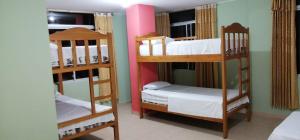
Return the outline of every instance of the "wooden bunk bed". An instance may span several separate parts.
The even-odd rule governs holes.
[[[59,135],[60,139],[64,140],[76,138],[107,127],[113,127],[115,140],[119,140],[119,134],[116,92],[114,58],[112,40],[112,36],[111,32],[106,35],[83,28],[74,28],[54,33],[50,35],[50,40],[56,44],[58,61],[58,65],[52,65],[52,73],[58,75],[58,89],[61,94],[63,94],[63,73],[81,71],[88,71],[90,98],[90,102],[75,99],[62,95],[56,96],[56,108],[63,108],[61,111],[57,110],[58,116],[62,116],[61,122],[58,120],[58,126],[59,132],[62,131]],[[110,83],[111,94],[103,96],[102,95],[96,96],[94,92],[94,85],[99,85],[102,83]],[[62,45],[62,41],[71,41],[71,58],[72,56],[71,64],[66,65],[64,57],[64,48]],[[105,68],[109,69],[109,79],[102,80],[100,78],[95,81],[93,70],[100,68]],[[100,48],[102,40],[106,40],[107,43],[105,47],[107,47],[109,60],[101,61],[102,56],[101,48]],[[88,41],[92,41],[96,42],[96,53],[98,60],[96,61],[92,61],[90,56],[92,52]],[[79,48],[76,44],[76,41],[84,42],[84,46],[80,46],[85,50],[80,52],[84,54],[84,63],[78,61],[78,56]],[[111,102],[111,106],[108,106],[97,104],[104,100]],[[72,109],[74,112],[68,114],[69,109]]]
[[[250,73],[250,62],[249,39],[249,28],[244,27],[238,23],[234,23],[226,27],[222,25],[221,31],[220,46],[218,46],[220,51],[218,53],[194,54],[184,54],[178,55],[174,54],[170,55],[170,51],[168,50],[170,46],[165,42],[167,38],[163,36],[155,36],[155,33],[147,34],[149,35],[141,36],[136,38],[136,47],[138,70],[138,90],[140,94],[140,102],[141,106],[140,111],[140,117],[143,118],[144,110],[149,110],[168,113],[180,115],[188,117],[220,123],[223,125],[223,137],[226,138],[228,137],[228,118],[232,115],[238,112],[243,109],[247,109],[246,115],[249,122],[251,118]],[[222,88],[219,93],[221,97],[220,103],[221,113],[221,117],[212,117],[193,115],[175,112],[170,111],[167,104],[158,103],[154,101],[147,101],[143,100],[143,91],[145,91],[142,86],[141,80],[142,74],[140,71],[142,63],[146,63],[149,62],[216,62],[221,63],[222,84]],[[229,90],[227,89],[226,76],[226,63],[230,60],[238,60],[238,80],[239,88],[237,91],[237,96],[227,99]],[[228,105],[237,101],[248,96],[248,102],[240,104],[229,110],[228,109]],[[154,53],[154,49],[159,48],[151,43],[154,40],[161,40],[161,54]],[[146,56],[145,54],[141,55],[141,47],[145,41],[148,41],[148,53]],[[194,37],[190,37],[186,38],[180,38],[174,40],[192,40],[197,39]],[[188,46],[179,46],[182,47],[190,47]],[[246,66],[242,65],[246,62]],[[165,95],[168,93],[162,93]],[[245,74],[247,76],[242,76]]]

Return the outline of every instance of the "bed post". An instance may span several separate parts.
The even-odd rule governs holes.
[[[139,45],[140,45],[138,37],[136,37],[136,44],[135,42],[136,48],[136,55],[137,59],[136,57],[137,69],[137,76],[138,82],[137,80],[138,84],[138,92],[140,100],[140,109],[139,113],[140,117],[141,120],[144,116],[144,110],[142,104],[142,97],[141,93],[142,89],[141,76],[141,72],[140,74],[141,69],[141,65],[139,61],[138,60],[139,55],[140,57],[139,49]]]
[[[225,37],[224,26],[222,26],[221,33],[221,39],[222,44],[221,45],[222,59],[221,63],[222,67],[222,89],[223,105],[223,134],[223,138],[227,138],[228,136],[228,124],[227,107],[227,87],[226,80],[227,82],[226,73],[226,56],[225,51],[226,53],[225,42]]]
[[[249,36],[250,38],[249,33],[249,28],[247,28],[247,37],[246,41],[247,39],[246,46],[247,44],[246,49],[246,53],[247,57],[246,55],[247,67],[248,67],[247,72],[247,76],[248,80],[247,85],[247,95],[249,99],[249,103],[247,109],[247,121],[251,122],[249,121],[251,121],[252,112],[251,103],[252,105],[251,96],[251,89],[250,91],[251,85],[251,79],[250,75],[251,77],[250,72],[251,72],[250,69],[251,69],[250,64],[250,46],[249,41],[250,43]]]
[[[107,36],[107,42],[109,53],[110,65],[109,70],[110,68],[110,85],[115,84],[116,82],[115,68],[114,51],[112,47],[113,47],[112,37],[112,33],[108,33]],[[115,119],[113,128],[114,132],[114,140],[119,140],[119,131],[118,118],[117,103],[116,90],[117,92],[116,86],[111,86],[111,99],[113,112]]]

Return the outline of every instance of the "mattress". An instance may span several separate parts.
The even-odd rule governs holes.
[[[166,55],[202,55],[217,54],[221,54],[221,41],[220,37],[215,39],[210,39],[194,40],[174,41],[167,41],[165,42],[166,46]],[[163,55],[163,52],[162,45],[161,41],[156,41],[156,43],[152,43],[152,52],[153,56],[159,56]],[[140,47],[140,55],[143,56],[149,56],[150,54],[149,43],[145,44],[141,44]],[[233,50],[233,45],[234,41],[237,47],[239,43],[240,45],[238,46],[244,46],[243,43],[243,39],[238,40],[238,38],[235,39],[235,40],[231,38],[229,44],[230,42],[230,47],[228,47],[228,42],[226,39],[225,47],[230,49]]]
[[[300,140],[300,111],[296,111],[292,113],[279,125],[279,126],[274,129],[272,133],[268,139],[269,140]]]
[[[59,66],[58,49],[56,45],[51,43],[50,45],[50,49],[51,61],[52,67],[56,67]],[[73,59],[72,52],[72,48],[70,47],[63,47],[63,56],[64,66],[69,66],[73,65],[72,63]],[[80,65],[86,64],[85,55],[85,46],[76,46],[77,64]],[[97,50],[97,46],[93,45],[89,46],[90,59],[90,63],[93,64],[98,63],[98,57]],[[108,59],[108,50],[107,45],[102,45],[100,46],[101,50],[102,62],[106,62]]]
[[[196,87],[177,85],[172,85],[156,90],[152,90],[146,89],[142,91],[142,98],[143,102],[146,102],[159,104],[168,105],[168,111],[171,112],[179,113],[197,116],[216,118],[223,118],[223,110],[222,105],[223,101],[222,94],[222,89],[218,89],[206,88]],[[228,107],[228,111],[229,111],[241,105],[249,102],[249,97],[244,97],[232,103]],[[233,90],[229,89],[227,93],[227,100],[229,100],[239,95],[238,90]]]
[[[56,103],[57,119],[58,123],[59,123],[71,120],[85,116],[90,115],[91,111],[90,102],[88,102],[76,99],[66,96],[60,95],[56,95]],[[114,117],[112,113],[104,115],[88,120],[77,123],[61,128],[59,128],[59,136],[61,137],[65,135],[74,134],[76,133],[76,129],[80,129],[80,131],[83,131],[94,125],[99,125],[102,123],[109,122],[114,120]],[[96,104],[96,112],[102,112],[111,109],[111,107],[102,105]]]
[[[166,55],[190,55],[209,54],[220,54],[221,52],[221,39],[217,38],[219,39],[213,39],[195,40],[175,41],[170,42],[166,43]],[[162,48],[162,44],[160,43],[155,43],[157,44],[152,44],[153,48],[153,53],[151,53],[155,56],[159,56],[163,54]],[[144,44],[140,45],[140,52],[141,56],[149,56],[150,54],[149,48],[149,44]]]

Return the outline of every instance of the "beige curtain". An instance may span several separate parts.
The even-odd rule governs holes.
[[[196,28],[195,33],[198,39],[203,39],[216,38],[217,23],[216,22],[216,15],[217,13],[216,4],[209,4],[205,5],[197,6],[195,16],[196,24]],[[219,78],[218,74],[219,68],[219,64],[217,63],[196,63],[195,68],[196,74],[196,78],[197,86],[205,87],[218,88],[219,86]]]
[[[95,23],[95,30],[103,34],[112,33],[112,17],[111,13],[97,13],[94,15]],[[110,83],[106,82],[108,83],[100,83],[99,86],[99,95],[103,96],[110,95],[111,93],[111,87]],[[100,68],[98,69],[99,73],[99,80],[109,80],[110,78],[110,69],[108,68]],[[102,45],[107,44],[107,40],[100,40],[101,44]],[[117,93],[118,96],[118,87],[116,91]],[[113,57],[115,56],[111,56],[109,57]],[[116,83],[117,85],[117,82]]]
[[[164,12],[162,13],[158,13],[155,18],[156,20],[156,33],[161,36],[166,36],[170,37],[170,26],[169,13]],[[172,69],[172,63],[158,63],[157,67],[158,69],[158,77],[160,81],[164,81],[173,82]]]
[[[166,36],[170,37],[170,28],[171,28],[170,26],[169,13],[163,12],[165,13],[160,13],[156,14],[156,18],[155,16],[156,22],[156,33],[161,36]]]
[[[298,82],[297,84],[296,51],[296,37],[295,30],[296,32],[295,23],[296,0],[273,0],[272,11],[273,9],[273,26],[272,49],[272,106],[277,108],[288,109],[295,109],[299,107],[299,100],[297,88]]]

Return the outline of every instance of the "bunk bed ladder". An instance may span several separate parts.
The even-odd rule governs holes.
[[[94,103],[97,101],[111,101],[112,108],[115,119],[116,120],[118,120],[116,92],[116,84],[115,66],[114,59],[114,55],[112,45],[112,34],[108,32],[107,37],[108,35],[107,42],[109,57],[109,63],[99,67],[99,77],[98,81],[94,81],[93,78],[93,72],[91,69],[89,72],[89,78],[91,82],[91,84],[89,85],[93,86],[91,89],[90,93],[92,94],[91,97]],[[94,85],[97,85],[99,86],[109,83],[109,91],[105,91],[111,93],[108,95],[100,95],[96,97],[94,93]],[[119,140],[119,136],[118,121],[115,121],[114,124],[113,128],[114,130],[114,140]],[[97,48],[99,58],[98,61],[99,64],[102,65],[101,56],[100,40],[97,40],[96,43],[98,50]],[[109,73],[108,76],[102,74],[104,71]],[[109,69],[108,71],[105,69]]]
[[[240,56],[238,62],[238,66],[239,84],[239,95],[240,97],[244,96],[248,96],[249,100],[250,100],[250,104],[248,104],[247,109],[247,120],[250,121],[251,119],[251,111],[250,88],[250,64],[249,41],[249,37],[248,33],[246,34],[243,33],[242,36],[243,40],[242,41],[242,45],[238,51],[239,51]],[[245,60],[245,62],[243,63],[243,60]],[[243,65],[245,63],[245,66]],[[248,31],[249,33],[249,30]]]

